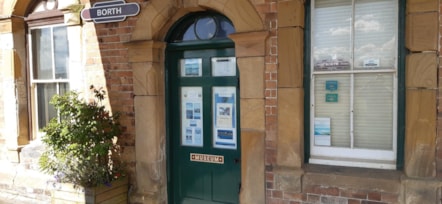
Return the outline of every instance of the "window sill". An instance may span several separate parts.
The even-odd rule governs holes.
[[[372,169],[351,167],[331,166],[312,164],[306,164],[304,168],[304,175],[303,186],[305,187],[311,185],[321,185],[332,186],[340,188],[350,188],[354,189],[367,190],[369,191],[375,189],[385,192],[392,193],[399,193],[401,188],[401,179],[403,175],[402,171],[392,170]]]

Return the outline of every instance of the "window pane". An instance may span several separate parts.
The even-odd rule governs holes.
[[[354,136],[355,140],[355,147],[360,148],[391,150],[393,147],[392,134],[393,136],[393,87],[394,77],[392,73],[379,74],[373,73],[375,74],[355,74],[355,91],[354,118],[355,132]]]
[[[68,78],[69,58],[69,54],[67,34],[67,28],[65,27],[55,27],[53,30],[54,45],[55,67],[55,78],[58,79],[66,79]]]
[[[220,18],[219,28],[217,33],[216,38],[227,38],[228,36],[229,35],[235,32],[235,30],[232,24],[225,19]]]
[[[182,41],[188,41],[197,40],[197,38],[195,34],[195,23],[192,23],[188,28],[184,34],[182,38]]]
[[[355,8],[355,23],[354,27],[355,33],[355,61],[354,63],[355,69],[364,69],[383,68],[394,69],[396,64],[397,34],[397,4],[396,0],[388,0],[384,1],[374,0],[362,0],[356,1]]]
[[[50,28],[44,28],[42,29],[35,29],[31,31],[32,39],[32,43],[33,65],[33,74],[34,79],[53,79],[52,62],[52,51],[51,32]]]
[[[314,83],[315,91],[314,99],[315,105],[315,112],[314,114],[316,118],[330,118],[331,130],[331,145],[339,147],[350,147],[351,140],[350,135],[350,75],[346,74],[332,75],[315,75]],[[327,81],[336,81],[337,85],[336,89],[327,89],[326,86]],[[337,94],[337,101],[331,100],[326,100],[326,94]]]
[[[56,84],[37,84],[37,108],[38,126],[38,130],[40,130],[48,123],[50,119],[57,116],[57,113],[53,106],[54,105],[49,104],[50,100],[55,93],[56,95]]]
[[[55,94],[62,94],[66,93],[69,89],[69,84],[67,83],[59,83],[59,92],[57,93],[57,85],[56,83],[52,83],[50,84],[38,84],[36,85],[37,91],[37,110],[38,126],[38,130],[40,130],[48,123],[51,118],[57,117],[57,112],[53,106],[53,105],[49,103],[51,99]]]
[[[217,23],[213,17],[211,16],[208,16],[197,19],[197,20],[195,24],[195,32],[197,36],[200,40],[205,40],[210,39],[214,37],[216,33],[218,28]]]
[[[314,70],[318,71],[347,70],[350,69],[351,57],[351,23],[352,11],[351,0],[341,1],[332,3],[326,0],[319,0],[315,2],[315,9],[313,13],[313,18],[314,20],[312,25],[313,33],[313,58]]]

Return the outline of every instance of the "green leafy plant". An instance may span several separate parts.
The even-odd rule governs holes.
[[[59,111],[59,118],[53,118],[43,129],[45,136],[42,137],[42,142],[46,145],[46,149],[42,154],[39,161],[40,167],[43,172],[54,175],[58,182],[67,182],[86,187],[91,187],[103,184],[108,184],[112,181],[123,175],[122,170],[122,166],[118,159],[120,151],[119,147],[116,143],[116,139],[122,132],[119,121],[119,114],[111,114],[102,103],[105,96],[105,91],[101,89],[97,89],[91,86],[91,90],[94,94],[94,100],[87,102],[84,100],[79,99],[79,94],[74,91],[69,92],[63,95],[56,95],[51,99],[51,103]]]

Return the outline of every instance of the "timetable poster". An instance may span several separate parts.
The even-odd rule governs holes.
[[[182,132],[181,137],[182,137],[181,141],[183,146],[199,146],[199,147],[203,146],[203,136],[202,119],[203,121],[202,114],[202,87],[181,87],[181,122]]]
[[[231,149],[237,149],[236,120],[236,87],[213,87],[213,111],[214,109],[213,120],[214,122],[213,127],[214,147],[218,148]]]

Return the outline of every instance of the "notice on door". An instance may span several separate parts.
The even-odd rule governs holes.
[[[202,111],[202,87],[181,87],[181,123],[182,125],[181,138],[182,145],[187,146],[196,146],[200,147],[203,146],[203,131],[202,122],[203,118]]]
[[[213,163],[220,164],[224,164],[224,156],[220,155],[212,155],[206,154],[190,153],[190,161],[197,162]]]
[[[236,120],[236,87],[213,87],[213,111],[214,109],[213,118],[213,137],[214,147],[218,148],[229,149],[237,149]]]

